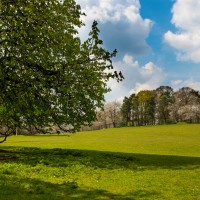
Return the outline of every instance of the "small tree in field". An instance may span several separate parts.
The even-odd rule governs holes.
[[[0,2],[0,102],[0,136],[3,136],[1,142],[5,141],[7,136],[13,133],[17,127],[27,128],[31,126],[38,130],[43,131],[45,126],[56,125],[60,127],[65,124],[71,124],[75,130],[79,129],[81,125],[88,124],[95,119],[95,111],[97,107],[103,107],[104,94],[109,91],[107,84],[110,78],[116,78],[119,82],[123,78],[121,73],[113,72],[112,57],[116,55],[116,51],[111,53],[102,48],[102,42],[99,38],[99,32],[96,21],[94,22],[88,39],[82,43],[77,33],[78,28],[83,25],[80,19],[81,13],[80,6],[73,0],[2,0]]]

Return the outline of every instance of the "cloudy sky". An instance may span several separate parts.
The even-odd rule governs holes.
[[[117,48],[118,54],[114,61],[115,68],[121,71],[125,77],[124,81],[120,83],[111,80],[109,84],[113,91],[106,95],[106,100],[111,101],[121,99],[125,96],[129,96],[131,93],[146,89],[154,89],[162,85],[168,85],[172,87],[176,90],[184,86],[188,86],[200,91],[200,11],[200,1],[196,0],[77,0],[77,3],[81,5],[82,10],[88,15],[82,19],[86,25],[80,32],[82,39],[86,38],[91,26],[93,20],[97,20],[101,31],[100,36],[104,43],[104,47],[111,51]]]

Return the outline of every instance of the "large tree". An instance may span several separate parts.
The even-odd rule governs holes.
[[[95,111],[97,107],[103,107],[104,94],[109,91],[107,83],[110,78],[116,78],[118,81],[122,79],[121,73],[113,72],[112,57],[116,55],[116,51],[110,53],[102,47],[103,42],[99,38],[99,29],[94,21],[89,37],[85,42],[81,42],[77,30],[83,25],[80,19],[81,13],[80,6],[76,4],[74,0],[1,0],[0,3],[0,100],[0,136],[3,136],[2,141],[18,127],[26,128],[30,126],[40,130],[50,125],[56,125],[60,127],[65,124],[71,124],[76,131],[83,124],[87,124],[95,119]]]

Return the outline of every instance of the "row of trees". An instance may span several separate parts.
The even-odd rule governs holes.
[[[124,97],[122,104],[116,101],[111,102],[104,105],[104,111],[97,111],[97,120],[94,124],[93,128],[104,128],[120,126],[120,125],[127,126],[139,126],[161,124],[175,123],[179,122],[198,123],[200,122],[200,93],[193,89],[188,87],[184,87],[175,92],[174,92],[172,88],[168,86],[161,86],[154,90],[143,90],[136,94],[132,94],[128,97]]]
[[[131,125],[135,126],[146,125],[162,124],[182,122],[196,123],[200,123],[200,93],[197,91],[189,87],[184,87],[175,92],[174,92],[172,88],[168,86],[161,86],[155,90],[145,90],[141,91],[137,94],[133,94],[129,97],[125,97],[121,108],[122,122],[126,125]]]

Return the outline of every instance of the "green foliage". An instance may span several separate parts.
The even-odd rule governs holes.
[[[127,127],[131,117],[130,115],[132,114],[130,113],[131,107],[131,103],[129,98],[128,97],[124,97],[123,102],[121,109],[121,111],[123,122]]]
[[[170,113],[170,105],[172,105],[173,101],[173,96],[172,98],[173,93],[173,89],[171,87],[167,86],[161,86],[155,90],[157,95],[156,94],[157,111],[156,109],[157,113],[158,123],[160,124],[164,124],[169,123]]]
[[[161,86],[154,90],[143,90],[135,94],[130,95],[130,97],[125,97],[122,106],[122,114],[123,120],[128,124],[130,123],[134,126],[144,125],[163,124],[168,124],[180,122],[196,123],[200,122],[200,92],[188,87],[183,87],[175,93],[172,88],[168,86]]]
[[[83,25],[80,19],[81,13],[80,6],[76,4],[74,0],[66,0],[62,1],[54,0],[34,0],[30,1],[24,0],[11,1],[3,0],[0,3],[0,88],[1,92],[0,97],[0,104],[6,111],[6,115],[4,115],[4,121],[12,122],[13,129],[17,126],[25,128],[31,126],[37,129],[54,124],[59,126],[65,124],[71,124],[75,130],[79,129],[80,125],[89,123],[95,119],[95,111],[97,107],[101,107],[104,100],[104,94],[109,91],[107,84],[110,78],[116,78],[119,82],[123,78],[121,73],[113,72],[112,57],[116,56],[116,50],[111,53],[102,48],[103,41],[99,40],[99,30],[97,27],[97,22],[94,22],[88,39],[83,44],[77,34],[77,28]],[[6,124],[2,122],[2,126]]]
[[[20,200],[31,199],[45,200],[52,199],[89,199],[129,199],[148,200],[155,199],[162,200],[175,199],[179,200],[186,199],[198,199],[200,192],[199,182],[200,170],[200,151],[199,147],[200,143],[200,125],[191,125],[184,124],[180,125],[171,125],[109,129],[92,132],[78,133],[69,137],[60,135],[60,136],[47,135],[43,136],[12,136],[9,141],[0,146],[8,151],[0,151],[0,192],[1,200],[12,199]]]
[[[141,117],[140,121],[140,125],[144,125],[155,124],[155,93],[154,91],[144,90],[145,91],[141,91],[137,94],[138,98],[140,113]]]

